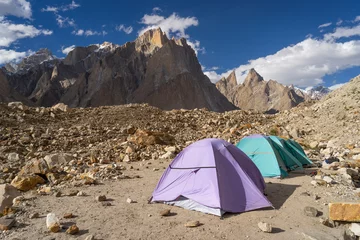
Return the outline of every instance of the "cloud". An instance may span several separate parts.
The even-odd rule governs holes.
[[[286,85],[294,84],[299,87],[306,87],[321,84],[325,81],[321,80],[325,75],[329,75],[341,70],[356,66],[360,66],[360,40],[354,40],[342,43],[340,42],[331,42],[321,39],[316,39],[308,38],[294,45],[286,47],[275,53],[275,54],[248,61],[248,63],[241,65],[235,69],[236,75],[239,83],[243,82],[249,69],[254,68],[266,79],[272,79]],[[213,82],[220,79],[223,76],[230,74],[231,70],[225,73],[216,75],[210,72],[206,74],[211,76]]]
[[[133,29],[132,26],[126,27],[124,27],[126,26],[122,24],[118,26],[116,26],[116,30],[118,31],[122,31],[126,33],[127,34],[128,34],[132,33]]]
[[[357,16],[354,20],[354,22],[359,22],[360,20],[360,16]]]
[[[0,49],[0,65],[6,63],[15,61],[16,62],[20,61],[21,59],[31,54],[32,53],[31,51],[23,52],[17,52],[13,50]]]
[[[196,17],[189,17],[183,18],[179,16],[175,13],[173,13],[173,14],[166,18],[162,16],[156,15],[144,15],[141,21],[142,24],[146,25],[146,27],[140,30],[140,35],[144,32],[150,29],[158,28],[159,27],[169,36],[174,33],[177,37],[182,37],[186,38],[189,36],[185,34],[185,30],[189,27],[194,26],[198,26],[199,23]]]
[[[340,27],[336,28],[334,32],[330,33],[324,35],[324,39],[328,41],[332,41],[341,38],[346,38],[354,36],[360,36],[360,25],[356,25],[358,26],[350,27]]]
[[[223,77],[227,77],[227,75],[231,74],[229,73],[230,74],[223,73],[225,74],[218,74],[214,71],[205,71],[204,74],[209,77],[209,78],[212,83],[216,83],[218,81]]]
[[[73,1],[69,4],[57,7],[53,6],[46,6],[46,8],[42,8],[41,11],[44,12],[52,12],[56,13],[59,12],[63,12],[75,9],[76,8],[80,7],[80,4],[78,4],[74,1]]]
[[[205,53],[205,48],[200,47],[200,41],[196,40],[190,40],[190,36],[184,32],[186,29],[192,26],[198,26],[200,21],[195,17],[181,17],[175,13],[174,13],[167,17],[166,17],[155,14],[150,15],[146,14],[142,18],[140,23],[146,26],[139,31],[139,36],[145,32],[150,29],[155,29],[160,27],[165,34],[170,37],[175,36],[178,38],[186,38],[189,45],[195,50],[196,54],[199,52],[201,53]]]
[[[67,17],[64,17],[58,14],[56,14],[56,19],[58,26],[62,28],[70,26],[70,27],[74,27],[76,26],[75,21],[74,19],[71,19]]]
[[[75,30],[71,33],[78,36],[84,36],[88,37],[86,36],[102,35],[104,36],[108,34],[106,31],[98,31],[88,30],[78,29],[80,30]]]
[[[344,85],[346,84],[344,83],[338,83],[340,84],[336,84],[330,87],[329,88],[329,89],[334,90],[335,90],[343,86]]]
[[[61,47],[61,52],[66,55],[75,48],[75,45],[71,45],[71,46],[64,48],[64,46]]]
[[[11,44],[19,39],[28,38],[32,38],[41,35],[50,35],[53,33],[51,30],[43,29],[38,29],[35,27],[31,25],[19,24],[15,24],[10,21],[6,20],[5,17],[0,17],[0,47],[7,47],[11,45]]]
[[[158,7],[154,7],[153,10],[153,12],[161,12],[162,10],[162,9]]]
[[[25,18],[30,19],[32,15],[31,5],[30,2],[29,2],[25,0],[0,0],[0,16],[13,15],[13,16]]]
[[[333,24],[330,22],[327,23],[325,23],[318,26],[318,28],[324,28],[329,26]]]
[[[340,18],[336,23],[337,26],[340,26],[343,22],[342,18],[341,20]]]

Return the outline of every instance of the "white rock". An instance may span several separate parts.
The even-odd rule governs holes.
[[[22,110],[24,110],[28,108],[21,102],[10,102],[9,104],[8,102],[8,107],[12,108],[16,108]]]
[[[259,222],[258,224],[258,228],[259,227],[261,231],[269,233],[273,232],[272,231],[272,225],[264,222]]]
[[[52,226],[57,223],[60,227],[60,222],[59,220],[54,213],[50,213],[47,215],[46,222],[47,228],[48,228]]]
[[[19,154],[15,153],[9,153],[8,157],[8,161],[11,162],[15,162],[20,160]]]
[[[174,153],[170,152],[168,152],[166,153],[161,156],[160,155],[160,159],[170,159],[175,157]]]
[[[127,198],[126,202],[130,204],[131,203],[135,203],[137,202],[129,198]]]
[[[334,183],[334,179],[328,176],[324,176],[323,179],[323,180],[329,184]]]
[[[314,141],[309,144],[310,148],[314,149],[320,144],[316,141]]]
[[[352,223],[349,229],[357,236],[360,236],[360,223]]]
[[[95,237],[92,235],[90,235],[86,237],[85,240],[95,240]]]
[[[176,147],[174,146],[169,146],[171,147],[167,147],[164,149],[166,152],[170,152],[175,153],[176,151]]]
[[[68,106],[63,103],[59,103],[51,107],[52,110],[59,110],[65,112],[67,112],[68,108]]]
[[[2,212],[3,211],[5,207],[11,207],[13,204],[13,200],[17,197],[21,195],[21,194],[16,188],[9,184],[1,184],[0,187],[0,212]]]
[[[125,155],[123,159],[123,162],[130,162],[130,159],[128,155]]]

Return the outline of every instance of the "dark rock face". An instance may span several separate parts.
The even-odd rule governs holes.
[[[43,106],[51,106],[57,103],[62,102],[72,107],[86,107],[106,105],[114,105],[130,103],[147,103],[165,109],[183,108],[190,109],[204,107],[214,111],[224,111],[236,108],[223,96],[203,73],[194,51],[187,43],[185,39],[170,39],[159,29],[155,29],[146,32],[133,42],[129,42],[121,46],[106,42],[100,45],[93,45],[86,47],[77,47],[70,52],[65,59],[48,58],[44,61],[40,56],[27,58],[43,60],[26,70],[13,70],[10,65],[4,70],[9,87],[18,92],[36,105]],[[43,57],[47,54],[39,54]]]

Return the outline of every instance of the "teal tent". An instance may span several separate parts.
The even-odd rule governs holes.
[[[302,169],[302,164],[286,149],[281,145],[281,140],[276,138],[272,139],[270,137],[261,135],[252,135],[242,139],[236,146],[242,150],[255,164],[259,169],[263,177],[283,177],[287,176],[287,171],[293,170],[297,168]]]
[[[304,165],[309,165],[313,164],[312,162],[307,156],[300,144],[296,142],[297,141],[291,139],[287,140],[282,139],[284,142],[284,147],[300,162]]]

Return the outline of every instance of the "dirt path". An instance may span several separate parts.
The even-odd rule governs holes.
[[[148,199],[168,162],[150,161],[151,165],[138,166],[141,163],[132,163],[134,169],[126,170],[128,175],[139,175],[140,178],[110,181],[95,186],[72,188],[86,192],[88,196],[61,197],[36,195],[34,200],[25,202],[29,205],[23,208],[27,211],[16,219],[23,224],[10,232],[5,239],[84,239],[91,234],[98,239],[184,239],[252,239],[256,240],[265,239],[315,239],[321,240],[341,239],[342,231],[342,226],[335,228],[326,227],[319,222],[319,217],[315,218],[304,215],[303,210],[305,206],[313,206],[323,213],[324,218],[328,213],[328,208],[325,204],[330,201],[345,200],[336,194],[335,188],[315,187],[310,184],[311,177],[303,174],[293,173],[286,179],[267,179],[267,191],[269,200],[273,203],[275,209],[260,210],[239,214],[227,214],[222,221],[219,217],[160,204],[147,204]],[[72,236],[66,234],[64,230],[60,233],[49,233],[45,225],[46,213],[54,212],[60,217],[69,212],[78,217],[71,219],[60,219],[62,224],[66,226],[76,222],[81,231],[78,235]],[[257,228],[258,221],[263,221],[273,224],[274,233],[263,233]],[[112,206],[104,207],[101,203],[96,201],[94,197],[105,194],[109,198]],[[199,220],[203,225],[196,228],[187,228],[183,225],[190,220]],[[158,212],[169,207],[175,215],[167,217],[161,217]],[[29,220],[28,215],[37,211],[41,217]],[[130,204],[125,201],[128,197],[138,202]],[[321,199],[315,200],[315,193]],[[153,171],[153,168],[159,168],[159,171]],[[30,192],[25,197],[31,197]],[[303,193],[308,192],[310,196]]]

